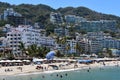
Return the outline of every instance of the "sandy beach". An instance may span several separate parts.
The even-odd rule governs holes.
[[[67,63],[60,62],[62,63],[55,63],[47,64],[35,65],[31,65],[17,66],[2,67],[0,69],[0,76],[5,75],[5,76],[8,75],[16,75],[27,74],[31,74],[36,72],[43,73],[57,72],[62,71],[67,71],[81,69],[97,68],[100,68],[106,66],[120,66],[120,61],[108,61],[110,62],[105,62],[105,64],[104,66],[102,62],[98,63],[95,62],[95,63],[87,65],[85,64],[81,64],[77,63],[77,67],[75,69],[75,65],[73,63],[69,65],[65,65]],[[60,65],[64,65],[66,66],[59,67],[59,70],[55,70],[51,67],[48,67],[48,65],[55,65],[59,66]],[[35,68],[38,66],[42,66],[43,68],[44,69],[39,69],[39,70]]]

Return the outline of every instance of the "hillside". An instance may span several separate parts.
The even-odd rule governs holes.
[[[0,2],[0,13],[3,13],[4,10],[9,7],[13,8],[14,10],[20,13],[25,17],[30,20],[30,21],[34,23],[34,22],[38,21],[36,22],[40,22],[44,24],[45,25],[47,25],[49,22],[49,16],[50,12],[59,12],[63,14],[63,15],[72,14],[79,16],[81,16],[88,19],[89,20],[98,20],[102,19],[105,20],[103,19],[108,20],[116,20],[119,28],[120,28],[120,17],[114,15],[99,13],[88,8],[84,7],[76,7],[78,8],[70,7],[62,8],[56,9],[56,10],[49,6],[41,4],[37,5],[28,4],[12,5],[8,3],[6,3]]]

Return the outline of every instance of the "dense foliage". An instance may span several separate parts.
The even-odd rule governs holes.
[[[16,5],[12,5],[8,3],[6,3],[0,2],[0,14],[4,12],[3,11],[7,8],[12,8],[17,12],[22,14],[26,19],[32,23],[38,22],[42,24],[43,24],[44,28],[46,29],[48,33],[46,34],[48,35],[54,31],[52,30],[56,27],[53,25],[52,26],[49,19],[51,18],[49,17],[51,12],[59,12],[63,14],[63,16],[69,14],[71,14],[83,17],[87,19],[88,20],[102,20],[100,19],[107,20],[115,20],[117,21],[117,25],[120,29],[120,17],[118,16],[116,16],[109,14],[98,13],[98,12],[88,9],[90,8],[82,7],[78,7],[76,8],[72,7],[68,7],[64,8],[54,9],[49,6],[41,4],[36,5],[30,4],[24,4]],[[0,27],[1,27],[8,22],[0,21]]]

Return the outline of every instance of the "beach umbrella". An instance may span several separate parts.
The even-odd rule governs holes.
[[[34,57],[33,62],[41,62],[45,59],[41,59],[35,58]]]
[[[30,60],[22,60],[25,62],[30,62]]]
[[[53,60],[54,57],[56,53],[55,51],[52,51],[48,52],[46,56],[47,60]]]
[[[13,62],[10,60],[5,60],[5,62]]]
[[[12,60],[12,62],[16,62],[18,60]]]
[[[20,60],[16,60],[16,62],[23,62]]]
[[[5,62],[5,60],[0,60],[0,64],[1,63]]]

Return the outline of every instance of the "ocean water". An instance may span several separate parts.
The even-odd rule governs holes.
[[[42,73],[37,73],[25,75],[21,75],[9,76],[0,76],[0,80],[120,80],[120,67],[103,67],[101,68],[96,68],[92,69],[92,68],[88,70],[88,69],[77,70],[71,71],[60,72],[48,73],[44,73],[40,74]]]

